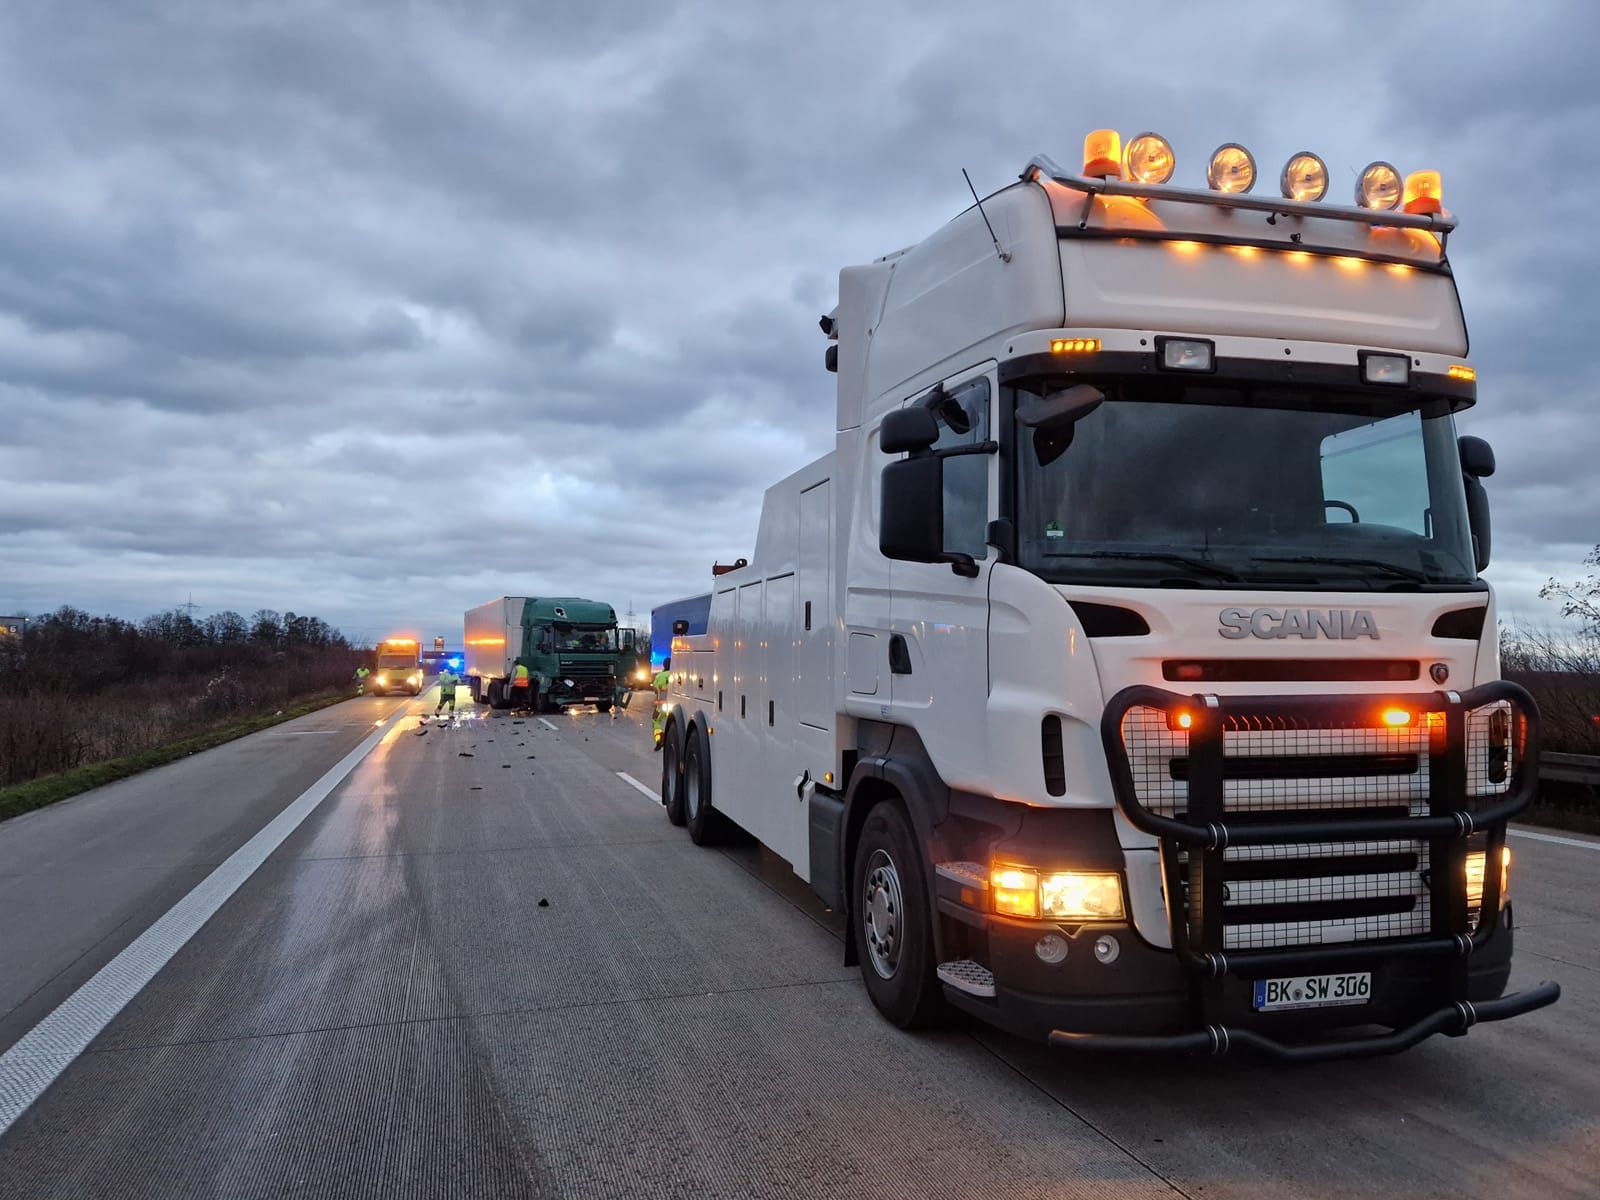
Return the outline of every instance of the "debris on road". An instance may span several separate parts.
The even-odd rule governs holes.
[[[472,757],[476,756],[467,751],[458,752],[458,756],[463,757]]]

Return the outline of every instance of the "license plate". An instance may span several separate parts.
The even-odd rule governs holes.
[[[1371,998],[1371,972],[1358,972],[1256,980],[1254,986],[1254,1009],[1263,1012],[1366,1004]]]

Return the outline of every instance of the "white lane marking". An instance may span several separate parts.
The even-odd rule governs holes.
[[[1586,849],[1592,851],[1600,851],[1600,841],[1589,841],[1518,829],[1508,829],[1507,833],[1511,836],[1549,843]]]
[[[626,772],[619,771],[615,772],[620,778],[642,794],[649,798],[652,803],[659,807],[660,803],[660,798],[656,791],[643,784]]]
[[[0,1057],[0,1136],[92,1041],[327,796],[368,755],[405,711],[403,707],[392,715],[189,892]]]
[[[337,729],[326,729],[324,730],[280,730],[272,731],[281,736],[314,736],[333,735],[341,731]]]
[[[553,723],[543,717],[538,717],[537,719],[539,723],[543,725],[548,729],[552,731],[559,731],[558,727]]]

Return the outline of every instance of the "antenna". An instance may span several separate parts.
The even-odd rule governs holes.
[[[984,210],[981,202],[966,169],[962,167],[962,174],[968,185],[976,205],[987,227],[998,256],[1003,263],[1010,263],[1011,255],[1002,249]]]

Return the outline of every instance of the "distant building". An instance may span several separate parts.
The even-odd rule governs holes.
[[[0,616],[0,638],[13,637],[20,637],[27,622],[28,618],[21,616]]]

